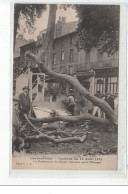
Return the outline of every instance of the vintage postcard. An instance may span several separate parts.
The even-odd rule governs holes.
[[[13,77],[12,118],[12,146],[11,169],[39,169],[92,170],[118,170],[118,105],[119,83],[119,55],[120,5],[84,4],[22,4],[14,3],[14,31],[13,38],[14,42],[13,63]]]

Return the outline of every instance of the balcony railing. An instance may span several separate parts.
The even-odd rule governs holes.
[[[114,67],[118,67],[119,66],[119,62],[118,59],[113,60],[111,59],[112,60],[108,59],[110,60],[105,60],[93,62],[88,63],[90,64],[82,63],[76,66],[76,71],[83,71],[93,69],[105,68]]]

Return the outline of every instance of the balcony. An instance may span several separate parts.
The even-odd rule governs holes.
[[[90,64],[88,64],[82,63],[78,65],[77,63],[76,67],[76,71],[78,72],[87,71],[93,69],[102,69],[107,68],[118,67],[119,65],[119,60],[117,59],[111,60],[113,59],[108,59],[110,60],[104,60],[100,61],[90,62]]]
[[[107,68],[118,67],[119,65],[119,59],[113,59],[115,60],[110,59],[108,60],[107,60],[92,62],[90,63],[91,69],[100,69]]]

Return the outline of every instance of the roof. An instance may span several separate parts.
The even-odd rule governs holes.
[[[60,39],[65,37],[69,35],[72,35],[76,33],[76,31],[72,32],[71,32],[58,37],[54,38],[54,40]]]
[[[56,26],[54,36],[55,39],[61,37],[65,35],[76,31],[78,25],[78,21],[74,21],[72,22],[64,23],[60,22],[56,24]]]
[[[28,43],[21,46],[20,47],[20,48],[25,46],[28,45],[35,44],[35,41],[32,41]]]
[[[77,25],[78,25],[78,21],[72,21],[74,22],[70,22],[62,24],[62,35],[61,36],[65,35],[66,34],[71,33],[75,31],[76,31]]]
[[[55,28],[55,39],[57,38],[61,38],[61,37],[75,32],[78,24],[78,21],[74,21],[66,23],[65,21],[63,24],[62,20],[58,25],[58,23],[56,24],[57,28]],[[15,58],[20,57],[20,48],[23,47],[24,47],[30,44],[35,44],[35,41],[30,39],[31,40],[25,40],[23,37],[23,35],[19,35],[16,40],[15,48],[14,57]],[[45,28],[42,32],[41,30],[38,36],[38,37],[41,36],[41,37],[43,36],[41,35],[46,33],[46,29]],[[58,27],[59,25],[59,29]]]
[[[72,33],[76,31],[78,25],[78,21],[74,21],[66,23],[67,22],[63,23],[62,21],[59,21],[59,23],[57,23],[55,28],[54,39],[61,37],[70,33]],[[46,34],[46,30],[45,28],[42,32],[41,30],[38,36],[38,40],[40,36],[42,39],[42,34]]]
[[[19,35],[16,39],[15,44],[15,48],[13,58],[21,57],[20,56],[20,47],[29,43],[33,41],[34,40],[29,39],[31,40],[27,40],[23,38],[23,35]]]

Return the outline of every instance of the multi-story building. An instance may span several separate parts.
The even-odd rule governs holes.
[[[76,39],[76,32],[72,32],[56,38],[54,40],[54,45],[52,51],[52,70],[62,73],[66,73],[70,75],[74,75],[75,74],[80,82],[82,83],[84,87],[90,90],[90,92],[94,93],[98,90],[102,93],[106,93],[108,92],[114,94],[112,93],[118,92],[118,79],[119,53],[117,52],[111,56],[110,56],[106,53],[101,54],[98,48],[92,48],[90,52],[89,53],[83,50],[82,50],[78,52],[78,51],[75,45]]]
[[[99,50],[100,46],[97,48],[92,48],[90,52],[87,52],[83,50],[79,51],[77,50],[76,45],[76,30],[78,22],[77,21],[73,22],[66,23],[66,19],[60,17],[55,27],[55,32],[53,46],[50,52],[50,68],[54,71],[55,71],[59,73],[64,73],[68,74],[72,76],[77,76],[78,79],[84,87],[88,89],[91,93],[95,94],[98,90],[102,93],[106,93],[108,92],[113,94],[117,92],[118,92],[118,79],[119,57],[119,53],[117,52],[111,56],[110,56],[106,53],[101,54]],[[25,53],[27,50],[31,50],[34,54],[38,55],[38,51],[42,49],[43,41],[45,38],[46,30],[45,30],[41,32],[40,33],[36,42],[34,41],[20,47],[20,57],[24,57]],[[27,59],[27,63],[33,63],[32,61]]]

